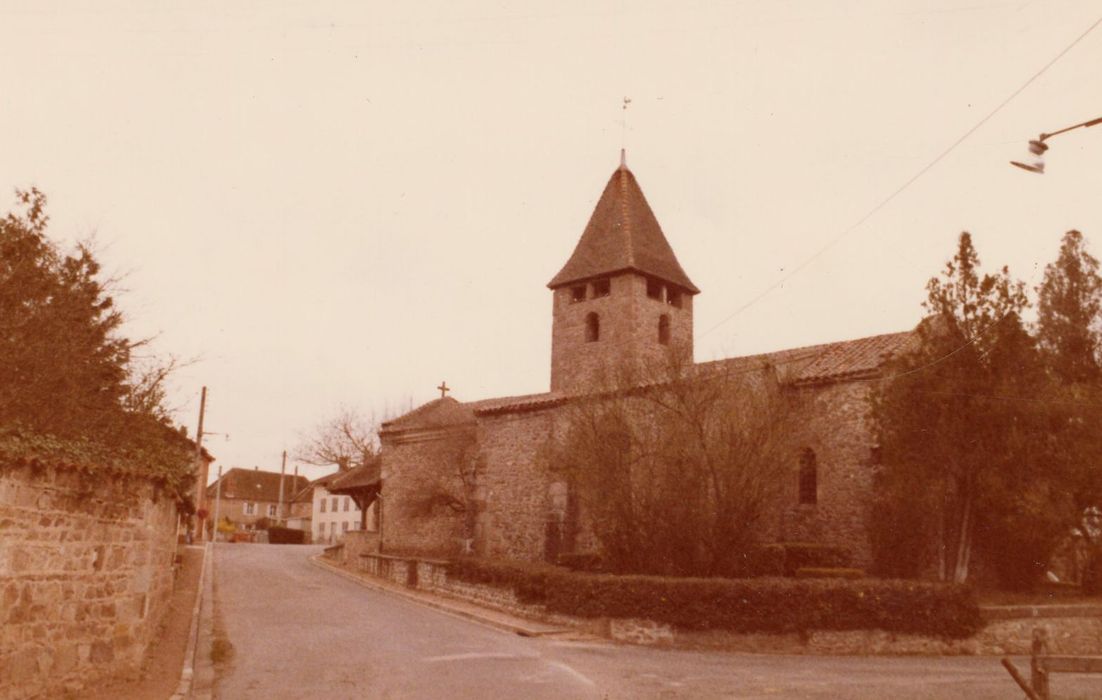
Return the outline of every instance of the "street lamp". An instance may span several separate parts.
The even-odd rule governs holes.
[[[1089,127],[1102,123],[1102,117],[1091,120],[1049,133],[1043,133],[1039,135],[1038,139],[1029,141],[1029,148],[1030,156],[1026,158],[1025,162],[1009,161],[1012,165],[1028,171],[1040,174],[1044,174],[1044,162],[1043,157],[1049,146],[1044,141],[1053,136],[1082,127]]]

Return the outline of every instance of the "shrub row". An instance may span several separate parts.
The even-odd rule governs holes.
[[[740,632],[775,632],[872,629],[955,638],[971,636],[983,625],[973,593],[966,587],[932,583],[892,580],[798,579],[767,578],[747,579],[713,579],[591,574],[568,571],[544,564],[463,559],[449,566],[449,576],[465,581],[512,588],[522,602],[543,604],[549,611],[582,617],[646,618],[688,630],[718,629]]]
[[[848,550],[843,547],[810,543],[774,543],[755,547],[740,557],[735,564],[734,574],[739,577],[778,576],[795,576],[798,570],[808,568],[847,568],[851,560]]]

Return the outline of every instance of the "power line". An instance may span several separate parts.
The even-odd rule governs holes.
[[[792,278],[832,248],[844,238],[863,224],[939,163],[969,137],[1027,88],[1102,23],[1102,16],[1096,21],[1001,102],[961,136],[915,174],[856,221],[831,239],[813,254],[793,268],[785,275],[743,304],[717,323],[702,333],[700,337],[706,336],[731,320]]]

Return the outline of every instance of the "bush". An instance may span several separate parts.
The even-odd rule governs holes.
[[[972,636],[982,625],[978,606],[970,589],[962,586],[892,580],[801,579],[762,578],[754,579],[721,579],[620,576],[572,572],[542,564],[464,559],[451,565],[448,576],[470,582],[513,588],[522,602],[543,604],[549,611],[582,617],[646,618],[688,630],[720,629],[738,632],[787,632],[813,630],[882,629],[888,631],[957,638]]]
[[[795,576],[798,570],[804,568],[844,568],[850,566],[850,553],[843,547],[828,545],[805,543],[785,543],[781,545],[784,549],[785,554],[784,567],[784,576]]]
[[[861,579],[866,576],[864,570],[855,568],[829,567],[804,567],[796,570],[795,574],[795,578],[802,579],[823,578]]]
[[[747,578],[769,576],[796,576],[799,569],[808,568],[847,568],[851,562],[847,549],[838,546],[806,543],[775,543],[757,546],[743,553],[736,558],[733,568],[729,573],[735,578]]]
[[[1082,587],[1083,593],[1089,595],[1102,595],[1102,548],[1096,547],[1092,552],[1083,576]]]
[[[269,526],[268,531],[269,543],[274,544],[303,544],[305,541],[305,531],[296,529],[278,526]]]
[[[593,553],[562,553],[557,556],[556,560],[558,565],[567,569],[574,571],[580,571],[593,573],[604,571],[601,555]]]

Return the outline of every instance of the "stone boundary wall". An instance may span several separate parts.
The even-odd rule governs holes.
[[[20,466],[0,462],[0,698],[7,700],[54,696],[75,692],[97,679],[137,669],[170,601],[173,587],[177,515],[175,503],[149,482],[138,477],[125,481],[63,468]]]
[[[971,639],[957,640],[872,630],[836,631],[812,631],[805,634],[761,634],[718,631],[696,632],[677,630],[666,624],[647,619],[612,619],[592,620],[551,613],[539,605],[521,603],[512,589],[448,579],[446,561],[365,553],[359,557],[360,561],[346,564],[349,568],[408,587],[470,602],[520,617],[601,634],[615,640],[635,644],[719,649],[733,651],[836,655],[1029,655],[1033,629],[1040,626],[1047,631],[1052,654],[1097,654],[1102,647],[1102,607],[1034,606],[1022,609],[1029,611],[1027,616],[1008,618],[1006,611],[987,615],[988,625]],[[410,568],[417,568],[416,579],[410,579]]]

